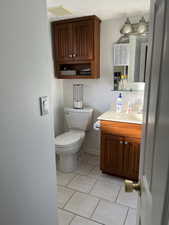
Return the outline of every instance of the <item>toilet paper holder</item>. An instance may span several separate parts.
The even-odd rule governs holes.
[[[101,126],[100,121],[99,119],[98,121],[96,121],[93,125],[93,129],[99,131]]]

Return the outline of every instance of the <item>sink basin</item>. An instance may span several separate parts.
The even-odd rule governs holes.
[[[99,118],[98,116],[98,120],[106,120],[113,121],[124,122],[133,123],[142,124],[143,120],[143,114],[137,113],[131,112],[133,113],[119,113],[111,111],[110,111],[103,113]]]

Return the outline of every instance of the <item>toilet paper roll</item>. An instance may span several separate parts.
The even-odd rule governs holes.
[[[100,129],[100,121],[99,120],[97,121],[93,124],[93,129],[99,131]]]

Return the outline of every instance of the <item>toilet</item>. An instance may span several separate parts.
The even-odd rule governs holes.
[[[81,147],[85,137],[85,133],[89,127],[91,120],[93,112],[93,109],[89,108],[79,109],[68,108],[64,108],[64,116],[69,130],[61,134],[55,138],[56,153],[58,160],[58,169],[62,172],[72,172],[76,170],[78,163],[78,153]]]

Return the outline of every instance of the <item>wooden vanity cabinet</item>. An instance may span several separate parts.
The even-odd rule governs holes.
[[[102,172],[121,177],[133,180],[138,180],[139,170],[140,147],[141,137],[141,125],[137,124],[126,123],[106,121],[101,121],[101,168]]]
[[[96,78],[100,78],[100,22],[101,22],[99,18],[95,16],[87,16],[83,17],[65,20],[51,22],[52,39],[53,59],[54,59],[55,77],[63,79]],[[77,75],[64,75],[59,72],[62,71],[66,68],[68,70],[73,70],[77,71]],[[84,75],[86,74],[81,75],[80,71],[86,69],[90,69],[92,73]]]

